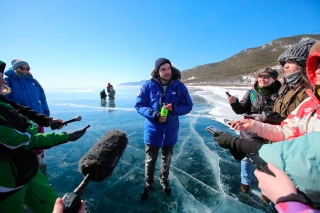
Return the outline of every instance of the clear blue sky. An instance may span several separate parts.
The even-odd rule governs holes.
[[[32,0],[28,1],[0,0],[1,13],[0,18],[1,27],[0,34],[1,45],[0,60],[7,62],[7,68],[11,66],[11,59],[18,58],[28,61],[33,75],[44,87],[51,86],[100,86],[105,87],[109,81],[115,85],[124,82],[138,81],[149,79],[155,60],[160,57],[165,57],[171,60],[174,65],[183,70],[208,63],[221,61],[245,49],[260,46],[278,38],[303,34],[320,34],[320,0],[314,0],[203,0],[83,0]]]

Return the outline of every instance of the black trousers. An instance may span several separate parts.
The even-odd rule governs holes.
[[[158,157],[158,153],[160,148],[155,146],[152,146],[145,144],[145,150],[146,154],[145,163],[145,174],[146,186],[153,188],[154,181],[155,165]],[[173,153],[173,146],[169,146],[165,147],[161,147],[161,158],[160,179],[160,183],[163,183],[168,181],[169,172],[170,168],[171,161],[171,157]]]

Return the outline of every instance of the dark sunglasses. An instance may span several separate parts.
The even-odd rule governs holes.
[[[29,71],[31,69],[27,67],[20,67],[22,66],[18,67],[22,70],[24,70]]]

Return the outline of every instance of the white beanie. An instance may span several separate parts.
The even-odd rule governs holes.
[[[23,66],[24,65],[29,67],[30,68],[29,64],[25,61],[19,59],[15,59],[11,61],[12,65],[12,69],[15,70],[20,66]]]

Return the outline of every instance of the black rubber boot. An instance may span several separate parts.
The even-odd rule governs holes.
[[[163,191],[167,194],[171,194],[172,190],[171,192],[171,188],[168,182],[163,182],[165,183],[161,183],[161,185],[163,189]]]
[[[141,194],[140,198],[143,202],[145,200],[149,197],[149,194],[152,190],[152,188],[148,186],[146,186]]]

